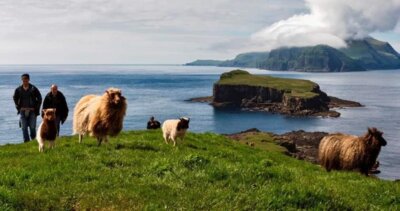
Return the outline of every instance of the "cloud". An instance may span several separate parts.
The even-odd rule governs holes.
[[[22,1],[8,0],[1,0],[0,5],[0,63],[152,63],[181,63],[189,61],[198,57],[223,58],[236,54],[234,50],[226,51],[212,50],[208,47],[230,40],[244,39],[256,30],[265,25],[286,17],[304,9],[302,2],[297,0],[274,0],[270,1],[260,0],[245,1],[239,0],[145,0],[59,0],[55,1],[37,0],[26,0]]]
[[[0,5],[0,63],[136,63],[184,63],[199,58],[227,59],[245,51],[264,50],[286,45],[297,46],[323,43],[338,46],[344,45],[343,39],[347,37],[362,37],[373,31],[381,31],[392,30],[397,23],[397,30],[400,34],[400,24],[398,24],[399,0],[389,0],[380,2],[370,0],[360,1],[329,0],[254,0],[250,1],[236,0],[118,0],[59,0],[55,1],[37,0],[1,0]],[[254,34],[252,34],[266,26],[270,26]]]
[[[295,15],[287,19],[276,22],[252,35],[251,39],[254,45],[261,46],[265,49],[271,49],[283,46],[307,46],[319,44],[326,44],[335,47],[341,47],[345,46],[344,40],[349,39],[358,39],[363,38],[374,32],[383,32],[393,30],[399,26],[400,16],[400,0],[388,0],[384,1],[374,0],[305,0],[306,5],[309,9],[309,13]]]

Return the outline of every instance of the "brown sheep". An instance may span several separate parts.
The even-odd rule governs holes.
[[[49,141],[49,144],[50,148],[54,148],[54,143],[57,136],[57,128],[55,118],[56,120],[56,109],[44,109],[43,112],[43,119],[37,131],[38,137],[37,135],[37,139],[39,146],[39,152],[43,152],[44,150],[45,141]]]
[[[82,143],[82,135],[88,134],[97,138],[99,147],[103,141],[108,142],[107,136],[117,136],[123,127],[123,120],[126,113],[127,106],[126,99],[121,94],[121,89],[110,88],[101,96],[93,95],[89,95],[82,97],[75,107],[73,123],[73,134],[79,134],[79,143]]]
[[[357,170],[366,175],[375,163],[381,149],[381,146],[385,146],[387,144],[386,140],[381,136],[384,134],[375,128],[368,128],[368,132],[363,136],[360,137],[346,134],[331,134],[324,137],[321,141],[319,147],[319,160],[321,165],[328,171],[333,169],[338,170]]]

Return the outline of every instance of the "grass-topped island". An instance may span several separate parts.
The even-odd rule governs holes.
[[[288,115],[303,116],[311,115],[316,116],[324,116],[337,117],[341,115],[336,111],[330,110],[330,108],[341,107],[357,107],[362,105],[360,103],[344,100],[328,96],[325,92],[321,91],[318,84],[308,80],[281,78],[263,75],[253,75],[243,70],[233,70],[222,74],[219,81],[214,84],[212,97],[197,98],[191,99],[192,101],[209,102],[216,108],[230,108],[234,107],[252,111],[264,111],[284,114]]]
[[[329,173],[318,166],[304,161],[297,160],[283,154],[284,148],[274,144],[269,136],[256,136],[250,140],[256,142],[255,148],[216,134],[210,133],[197,134],[189,133],[184,142],[175,147],[164,144],[161,131],[135,131],[123,132],[116,138],[111,139],[109,143],[98,148],[95,139],[89,138],[79,145],[77,136],[57,138],[55,148],[39,154],[36,142],[21,144],[0,146],[0,210],[83,210],[88,209],[105,210],[247,210],[302,209],[343,210],[400,210],[400,182],[386,181],[364,176],[358,173],[333,171]],[[262,140],[262,146],[257,144],[258,139]]]

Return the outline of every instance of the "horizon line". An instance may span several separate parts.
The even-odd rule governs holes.
[[[186,64],[184,63],[165,63],[167,64],[159,63],[146,63],[142,64],[138,63],[134,64],[136,63],[35,63],[31,64],[28,63],[24,64],[0,64],[0,66],[5,66],[10,65],[15,66],[32,65],[32,66],[36,65],[40,66],[38,65],[133,65],[140,66],[138,65],[149,66],[180,66]]]

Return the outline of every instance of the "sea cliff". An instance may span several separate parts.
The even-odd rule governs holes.
[[[328,96],[325,92],[321,91],[319,85],[311,81],[305,80],[278,78],[267,76],[252,75],[246,71],[240,70],[235,70],[221,75],[220,80],[215,83],[213,87],[213,97],[192,99],[192,101],[203,102],[208,102],[216,108],[222,109],[227,108],[239,108],[243,110],[256,111],[262,111],[285,114],[295,116],[322,116],[337,117],[341,115],[337,112],[329,109],[339,107],[357,107],[362,105],[356,102],[347,101]]]

